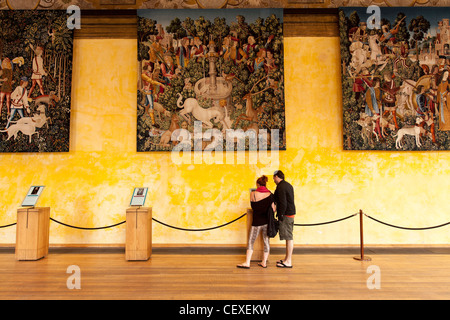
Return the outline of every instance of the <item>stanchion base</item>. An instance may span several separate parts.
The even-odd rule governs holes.
[[[370,261],[373,260],[369,257],[365,256],[363,257],[359,256],[357,257],[353,257],[353,259],[360,261]]]

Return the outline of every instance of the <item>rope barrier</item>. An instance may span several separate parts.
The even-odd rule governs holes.
[[[0,229],[3,228],[9,227],[14,225],[17,223],[11,223],[11,224],[0,226]]]
[[[342,221],[348,219],[357,215],[359,213],[354,213],[356,214],[353,214],[343,218],[331,221],[319,223],[309,224],[294,224],[294,226],[316,226],[320,225],[329,224]]]
[[[240,219],[246,215],[246,213],[244,213],[244,214],[237,218],[231,221],[221,225],[214,227],[199,229],[191,229],[183,228],[172,226],[168,224],[162,222],[154,218],[152,218],[152,220],[165,226],[168,227],[179,230],[186,231],[207,231],[223,227],[236,221]]]
[[[173,226],[166,223],[160,221],[154,218],[151,219],[158,223],[167,227],[183,231],[207,231],[212,230],[226,226],[244,217],[247,214],[245,213],[233,220],[218,226],[206,228],[192,229]],[[392,227],[400,229],[409,230],[426,230],[438,228],[450,225],[450,221],[442,224],[428,227],[407,227],[399,226],[384,222],[369,215],[363,213],[366,217],[381,224]],[[125,220],[115,224],[101,227],[81,227],[67,224],[59,221],[53,218],[49,218],[56,223],[72,228],[84,230],[95,230],[106,229],[118,226],[125,223],[127,221]],[[338,219],[330,221],[315,223],[307,224],[303,224],[295,223],[294,226],[300,226],[305,227],[312,226],[316,226],[334,223],[346,220],[355,216],[359,214],[357,213]],[[0,229],[5,228],[16,225],[16,223],[9,224],[0,226]]]
[[[154,220],[154,221],[168,227],[179,230],[188,231],[206,231],[215,229],[223,227],[232,223],[242,218],[247,214],[245,212],[244,214],[237,218],[231,221],[221,225],[213,227],[200,229],[191,229],[176,227],[160,221],[154,218],[151,219]],[[50,217],[50,220],[67,227],[84,230],[97,230],[110,228],[118,226],[126,222],[126,220],[120,222],[115,224],[101,227],[81,227],[67,224]],[[16,224],[17,223],[13,223],[8,225],[0,226],[0,228],[3,228],[11,226]]]
[[[245,213],[237,218],[231,221],[221,225],[213,227],[208,228],[196,229],[191,229],[178,227],[170,225],[166,223],[160,221],[152,217],[152,220],[165,226],[171,228],[184,231],[207,231],[223,227],[236,221],[244,217],[247,214]],[[50,217],[50,220],[67,227],[84,230],[97,230],[111,228],[122,224],[126,222],[126,220],[120,222],[112,225],[100,227],[82,227],[70,225],[59,221],[55,219]],[[309,224],[293,224],[296,226],[315,226],[329,224],[339,222],[348,219],[357,215],[358,213],[339,219],[325,222]],[[8,225],[0,226],[0,228],[4,228],[15,225],[17,223],[13,223]]]
[[[405,227],[393,225],[379,220],[370,216],[366,214],[363,214],[367,217],[377,222],[391,227],[407,230],[425,230],[437,228],[445,226],[450,224],[450,222],[444,223],[439,225],[428,227],[415,228],[411,227]]]
[[[50,217],[50,221],[51,220],[59,224],[63,225],[67,227],[78,229],[87,230],[95,230],[111,228],[122,224],[126,222],[126,220],[123,221],[116,224],[111,225],[102,227],[93,227],[87,228],[89,227],[79,227],[63,223],[54,219]]]

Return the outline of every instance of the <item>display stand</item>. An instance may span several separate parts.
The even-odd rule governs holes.
[[[49,231],[50,211],[50,207],[27,207],[25,208],[19,208],[17,212],[16,239],[15,256],[17,260],[37,260],[43,258],[48,254],[49,242]]]
[[[138,207],[134,207],[128,208],[126,212],[126,260],[147,260],[150,258],[152,251],[152,207]]]
[[[258,235],[257,239],[255,241],[253,248],[253,252],[251,261],[262,261],[264,252],[264,245],[263,238],[261,232]],[[247,240],[249,239],[250,231],[252,223],[253,217],[253,213],[252,209],[247,209],[247,216],[246,214],[247,220]]]

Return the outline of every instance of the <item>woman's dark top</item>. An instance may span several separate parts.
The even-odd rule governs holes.
[[[269,196],[265,198],[258,201],[251,201],[251,207],[253,211],[253,217],[252,226],[260,226],[266,224],[268,224],[268,210],[274,201],[274,197],[272,193]]]

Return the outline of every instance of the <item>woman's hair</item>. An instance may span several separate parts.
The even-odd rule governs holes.
[[[266,186],[266,184],[268,180],[268,178],[264,175],[262,176],[259,178],[258,178],[256,182],[261,186]]]

